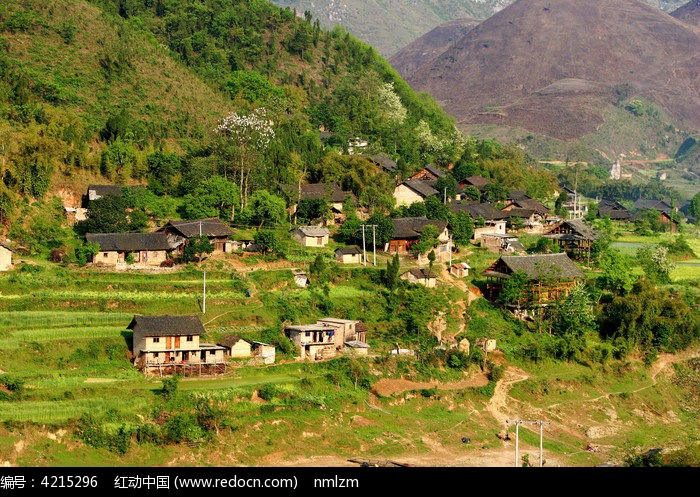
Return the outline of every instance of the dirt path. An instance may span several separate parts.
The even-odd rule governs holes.
[[[509,391],[515,383],[528,379],[529,377],[526,373],[518,368],[512,366],[508,366],[503,378],[497,382],[493,394],[486,407],[487,411],[497,420],[500,425],[505,427],[509,418],[506,412],[508,395]]]

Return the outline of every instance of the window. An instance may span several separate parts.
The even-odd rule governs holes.
[[[157,359],[158,357],[159,359],[159,352],[155,352],[153,355],[153,357]]]
[[[108,258],[108,253],[106,252],[103,253],[103,258]]]
[[[153,343],[159,343],[160,339],[159,337],[153,337]]]
[[[193,336],[189,335],[186,340],[188,342],[192,342],[193,340]]]
[[[311,333],[307,331],[305,334],[306,337],[310,337],[311,335]]]

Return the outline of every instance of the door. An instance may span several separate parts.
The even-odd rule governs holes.
[[[178,349],[179,347],[180,349],[180,336],[176,336],[174,340],[175,342],[174,348]]]

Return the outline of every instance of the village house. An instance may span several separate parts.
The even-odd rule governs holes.
[[[462,278],[468,276],[471,268],[468,263],[464,262],[459,262],[451,265],[449,271],[452,275],[458,278]]]
[[[391,240],[384,246],[384,251],[388,253],[395,253],[404,254],[410,252],[411,247],[420,240],[422,234],[427,226],[430,225],[437,227],[439,245],[434,250],[440,261],[449,259],[450,241],[450,236],[448,228],[448,222],[444,220],[431,220],[424,216],[419,217],[401,218],[393,218],[394,230]]]
[[[276,350],[275,346],[265,343],[257,341],[253,341],[251,344],[251,355],[253,359],[252,364],[258,363],[259,362],[266,365],[270,364],[274,364],[276,359]]]
[[[227,335],[216,344],[226,348],[225,355],[226,355],[232,358],[245,358],[251,356],[251,343],[235,335]]]
[[[394,190],[393,195],[396,201],[396,206],[409,206],[414,203],[419,202],[424,202],[427,197],[434,195],[439,195],[440,192],[432,187],[427,181],[419,180],[407,180],[398,185]]]
[[[532,222],[546,220],[551,210],[545,205],[537,200],[530,197],[520,190],[510,190],[509,198],[506,201],[502,211],[507,213],[516,209],[521,209],[525,211],[532,211],[532,213],[527,215],[532,218]],[[515,212],[520,212],[516,210]]]
[[[667,226],[668,226],[671,233],[678,233],[678,220],[676,217],[676,209],[663,200],[651,199],[640,199],[635,202],[634,207],[635,211],[633,217],[634,220],[644,216],[646,212],[650,210],[659,212],[660,216],[660,221]]]
[[[486,297],[493,300],[497,299],[506,281],[515,273],[519,271],[526,275],[526,284],[519,304],[526,307],[531,306],[545,305],[569,293],[570,289],[580,280],[584,278],[584,274],[564,252],[552,254],[540,254],[515,256],[509,255],[503,255],[482,273],[486,278]]]
[[[525,254],[526,250],[518,238],[509,234],[503,234],[485,233],[481,235],[480,242],[480,246],[485,247],[489,252],[494,253],[521,254]]]
[[[107,195],[121,196],[123,186],[119,185],[89,185],[85,197],[85,201],[83,205],[85,207],[87,207],[90,201],[94,201]]]
[[[432,165],[426,165],[426,166],[408,178],[410,180],[435,181],[446,176],[446,173],[436,167]]]
[[[345,201],[349,198],[356,199],[355,195],[350,191],[345,191],[336,183],[308,183],[297,185],[285,185],[284,190],[289,198],[292,199],[292,203],[288,209],[290,216],[294,216],[298,210],[298,202],[305,200],[325,200],[329,205],[334,223],[339,224],[345,221],[346,217],[343,211]]]
[[[385,172],[389,174],[393,174],[397,169],[397,163],[386,154],[375,154],[373,155],[363,155],[363,157],[378,166],[379,170]]]
[[[170,239],[163,233],[156,232],[152,233],[86,233],[85,238],[88,243],[96,243],[99,247],[98,253],[93,257],[92,262],[97,265],[118,266],[129,263],[132,257],[134,267],[159,266],[165,261],[169,259],[174,248]]]
[[[413,284],[419,284],[424,286],[428,288],[436,288],[436,283],[437,273],[432,272],[425,268],[418,268],[409,270],[400,275],[400,279],[407,281]]]
[[[366,342],[366,329],[365,325],[362,321],[345,319],[333,318],[328,317],[317,320],[317,324],[322,324],[334,328],[336,331],[334,335],[334,341],[338,350],[343,348],[347,342]]]
[[[200,337],[206,332],[198,316],[188,315],[171,315],[151,316],[135,315],[127,328],[133,331],[132,352],[135,367],[146,373],[194,375],[201,374],[224,373],[226,369],[225,351],[226,347],[201,342]]]
[[[298,348],[301,359],[320,360],[327,359],[335,357],[337,352],[335,338],[337,332],[336,328],[324,323],[315,323],[317,324],[295,325],[287,325],[284,329],[285,334]]]
[[[361,249],[357,246],[349,246],[347,247],[340,247],[335,250],[335,260],[340,263],[347,264],[361,264],[363,261],[363,254]]]
[[[465,178],[458,182],[459,186],[463,188],[470,186],[477,188],[482,193],[485,187],[485,186],[491,183],[491,181],[481,176],[471,176]]]
[[[474,222],[474,233],[472,237],[472,241],[479,241],[484,233],[489,234],[493,233],[498,234],[506,234],[506,221],[507,215],[488,203],[469,202],[463,201],[450,204],[450,209],[455,213],[464,212],[468,213]],[[479,226],[482,221],[483,225]]]
[[[577,260],[590,260],[590,255],[593,242],[600,237],[600,233],[595,230],[591,227],[585,224],[584,219],[573,219],[562,221],[548,230],[542,237],[556,240],[561,249],[571,258]]]
[[[625,221],[631,221],[632,217],[632,213],[619,202],[612,200],[603,199],[599,202],[598,207],[597,217],[602,219],[608,216],[610,220]]]
[[[165,233],[170,237],[173,246],[180,255],[189,239],[199,236],[206,236],[214,247],[214,252],[231,252],[234,250],[232,241],[228,239],[234,232],[218,218],[207,218],[191,220],[171,220],[157,231]]]
[[[0,271],[6,271],[12,268],[13,263],[12,258],[13,251],[10,246],[5,243],[0,242]]]
[[[328,244],[330,231],[326,227],[310,226],[300,226],[292,229],[292,239],[293,239],[300,244],[306,247],[323,247]]]

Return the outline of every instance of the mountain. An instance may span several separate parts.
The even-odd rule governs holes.
[[[388,59],[389,63],[400,73],[402,77],[407,78],[423,65],[447,50],[455,42],[481,21],[471,18],[461,18],[438,26],[397,52]]]
[[[294,9],[300,16],[307,11],[326,28],[341,26],[353,35],[374,47],[383,56],[388,57],[440,24],[466,17],[485,19],[512,2],[512,0],[454,0],[447,2],[437,2],[430,0],[394,0],[390,2],[379,0],[326,0],[322,1],[310,0],[271,0],[277,5]]]
[[[691,1],[675,10],[669,14],[682,21],[697,27],[700,27],[700,0],[691,0]]]
[[[342,26],[353,35],[376,48],[379,53],[386,57],[390,57],[413,41],[441,24],[465,17],[470,17],[483,20],[511,4],[515,0],[457,0],[438,2],[431,0],[393,0],[389,2],[377,0],[271,0],[277,5],[295,10],[300,17],[307,11],[324,26],[329,29],[337,25]],[[647,3],[669,13],[683,4],[685,0],[646,0]]]
[[[416,71],[407,81],[416,90],[430,93],[461,125],[482,124],[513,126],[562,140],[577,138],[596,131],[604,122],[604,113],[616,103],[634,98],[649,101],[648,107],[632,111],[639,114],[654,113],[657,107],[680,127],[692,131],[700,130],[700,34],[694,29],[665,13],[638,0],[592,0],[585,2],[570,0],[518,0],[469,31],[442,54]]]

